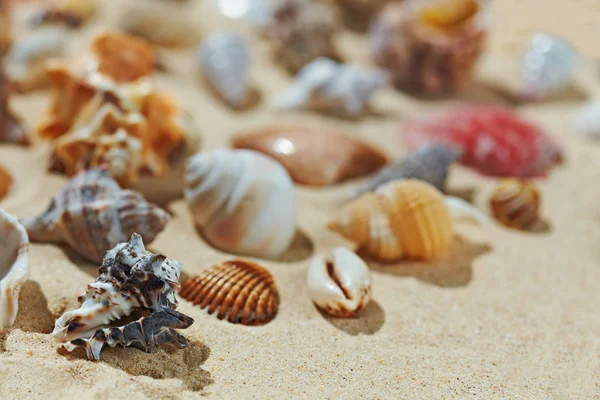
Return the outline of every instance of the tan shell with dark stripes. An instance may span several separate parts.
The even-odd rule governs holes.
[[[244,325],[261,325],[270,322],[277,314],[279,302],[279,295],[272,275],[264,268],[257,264],[250,261],[237,259],[219,264],[207,270],[201,275],[187,280],[183,285],[180,291],[180,296],[212,314],[216,312],[219,319],[226,319],[232,323],[240,323]]]
[[[505,179],[497,186],[490,199],[490,206],[492,213],[497,220],[504,225],[511,228],[525,230],[539,219],[541,201],[539,192],[533,184],[516,179]]]

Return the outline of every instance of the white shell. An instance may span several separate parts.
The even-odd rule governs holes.
[[[4,61],[5,71],[10,80],[15,82],[25,90],[32,89],[40,85],[44,78],[45,74],[45,63],[48,59],[62,57],[64,54],[66,46],[66,33],[62,30],[53,28],[36,31],[29,35],[15,42],[6,55]]]
[[[23,226],[18,222],[17,218],[9,214],[0,209],[0,329],[12,327],[18,311],[18,300],[21,287],[27,280],[29,275],[29,241],[28,236]]]
[[[227,17],[234,19],[240,19],[245,20],[255,25],[261,26],[266,24],[269,20],[271,13],[268,4],[268,0],[211,0],[211,4],[222,14]]]
[[[353,317],[366,307],[371,299],[371,278],[369,269],[363,260],[350,250],[342,247],[333,249],[332,256],[328,259],[322,256],[315,256],[309,269],[307,284],[310,296],[315,305],[328,314],[335,317]]]
[[[210,36],[201,46],[198,52],[200,63],[207,78],[216,91],[231,105],[235,108],[241,108],[247,100],[249,91],[249,78],[250,52],[245,40],[239,35],[232,33],[218,33]]]
[[[376,92],[387,84],[388,78],[386,73],[378,69],[364,70],[351,65],[340,64],[330,59],[322,57],[308,64],[299,71],[293,84],[282,94],[275,96],[272,103],[275,108],[282,109],[307,108],[320,108],[347,116],[354,117],[360,116],[366,109],[371,98]]]
[[[522,95],[525,97],[538,98],[543,97],[554,90],[559,89],[567,83],[571,76],[579,60],[579,55],[577,51],[571,44],[552,35],[545,33],[539,33],[534,36],[522,62]]]
[[[187,166],[185,195],[196,223],[206,240],[219,249],[236,254],[268,258],[280,258],[288,248],[296,232],[297,202],[292,179],[282,165],[256,151],[220,149],[211,152],[199,153],[190,159]]]
[[[576,114],[574,120],[574,126],[577,132],[587,137],[595,139],[600,139],[600,99],[595,99],[583,106]]]

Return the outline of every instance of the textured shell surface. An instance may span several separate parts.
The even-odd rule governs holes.
[[[4,167],[0,166],[0,202],[7,195],[10,190],[12,186],[13,179],[12,176]]]
[[[429,259],[437,257],[449,248],[453,235],[453,224],[452,215],[442,194],[432,186],[422,181],[411,180],[388,183],[372,193],[367,193],[345,205],[340,216],[328,225],[329,229],[340,234],[358,245],[360,250],[364,250],[371,256],[383,261],[392,261],[404,258]]]
[[[383,185],[393,181],[412,179],[422,180],[432,185],[442,192],[446,191],[445,190],[449,167],[460,159],[461,153],[459,150],[445,145],[441,145],[432,144],[409,154],[402,160],[386,167],[369,177],[367,181],[362,185],[353,193],[353,197],[357,197],[367,192],[373,191]]]
[[[493,215],[499,222],[508,227],[525,230],[532,226],[532,224],[539,220],[540,215],[541,197],[539,191],[532,183],[516,179],[507,179],[500,182],[494,191],[490,199],[490,207]]]
[[[28,236],[23,226],[18,222],[17,218],[0,209],[0,329],[8,328],[12,326],[17,315],[19,295],[21,287],[27,280],[29,276],[29,241]]]
[[[338,247],[333,250],[329,257],[315,256],[308,272],[307,285],[310,296],[315,305],[330,316],[344,318],[356,317],[369,303],[372,295],[370,270],[364,261],[353,252],[343,247]]]
[[[247,101],[249,92],[250,51],[244,38],[238,34],[232,33],[217,33],[212,35],[203,42],[198,52],[198,56],[205,75],[208,81],[220,96],[230,105],[234,108],[242,108]]]
[[[329,130],[298,126],[274,127],[256,131],[235,137],[232,143],[234,148],[241,148],[259,151],[280,162],[287,170],[295,182],[302,184],[317,186],[324,186],[333,184],[372,173],[387,164],[388,159],[382,152],[366,143],[340,132]]]
[[[63,56],[65,51],[67,36],[65,32],[59,29],[44,29],[32,33],[14,42],[12,46],[4,58],[5,71],[7,76],[19,91],[25,91],[35,89],[45,85],[45,63],[48,59]]]
[[[100,168],[81,172],[68,182],[66,186],[54,197],[48,209],[39,216],[21,219],[32,241],[66,243],[80,256],[93,262],[101,262],[104,252],[125,241],[135,232],[139,233],[148,244],[163,230],[170,217],[168,213],[152,203],[148,203],[142,195],[130,190],[122,190],[114,179],[105,171]]]
[[[341,64],[327,58],[319,58],[302,68],[295,78],[295,82],[284,92],[274,97],[272,103],[276,109],[313,108],[348,117],[358,117],[366,111],[369,105],[369,101],[376,92],[387,84],[387,74],[377,69],[363,69],[350,65]]]
[[[182,286],[180,296],[212,314],[216,312],[219,319],[226,319],[232,323],[239,323],[245,325],[263,325],[274,319],[277,313],[280,299],[273,277],[268,270],[253,262],[245,260],[233,260],[216,265],[205,271],[202,275],[188,279]]]
[[[185,195],[195,222],[206,240],[216,248],[231,253],[266,258],[279,258],[288,248],[296,232],[297,201],[292,180],[284,167],[275,161],[257,152],[246,150],[220,149],[198,154],[188,160]]]
[[[175,293],[179,288],[178,282],[181,269],[181,264],[160,254],[153,254],[145,249],[141,236],[133,234],[128,242],[122,243],[107,251],[99,271],[99,276],[78,299],[81,305],[78,309],[67,311],[56,321],[52,336],[57,342],[67,342],[80,338],[89,338],[100,328],[124,317],[130,315],[133,311],[141,309],[157,312],[161,310],[161,306],[174,309],[178,306]]]

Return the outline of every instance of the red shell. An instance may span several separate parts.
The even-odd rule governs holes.
[[[484,175],[508,177],[526,177],[543,176],[547,170],[562,161],[562,149],[556,141],[541,129],[523,120],[510,110],[493,106],[459,106],[425,119],[407,123],[401,130],[401,137],[408,150],[414,150],[433,143],[441,143],[459,148],[464,152],[460,163],[473,168]]]

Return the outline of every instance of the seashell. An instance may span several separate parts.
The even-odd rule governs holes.
[[[315,257],[309,269],[307,284],[310,296],[317,307],[330,316],[341,318],[349,318],[356,317],[367,306],[371,299],[371,278],[369,269],[363,260],[354,253],[342,247],[337,247],[332,252],[331,256],[327,258],[320,256]]]
[[[397,260],[405,257],[428,260],[438,256],[449,248],[453,235],[453,223],[451,213],[441,193],[432,186],[416,179],[390,183],[381,187],[375,193],[367,193],[343,207],[341,216],[329,224],[328,228],[359,245],[360,250],[364,250],[370,255],[383,261]]]
[[[0,245],[1,249],[0,254],[0,329],[8,328],[12,326],[16,318],[18,310],[18,300],[21,287],[27,280],[29,276],[29,240],[26,232],[22,225],[18,222],[17,218],[0,209]]]
[[[5,51],[11,46],[12,40],[11,29],[12,25],[6,5],[0,4],[0,55],[4,54]]]
[[[493,216],[501,223],[506,226],[512,228],[526,230],[539,220],[540,208],[541,201],[539,192],[535,186],[528,182],[516,179],[506,179],[501,181],[494,191],[490,199],[490,205]]]
[[[596,99],[588,102],[575,114],[574,121],[574,127],[577,132],[591,139],[600,139],[600,99]]]
[[[211,4],[223,15],[229,18],[236,19],[241,19],[249,22],[255,25],[262,26],[268,23],[270,17],[269,0],[211,0]]]
[[[425,147],[410,154],[400,161],[386,167],[374,174],[360,187],[353,194],[354,198],[368,192],[374,191],[379,187],[390,182],[409,179],[415,179],[427,182],[435,187],[441,192],[445,192],[446,183],[449,167],[453,164],[460,158],[461,152],[454,148],[439,144],[439,145],[434,144]]]
[[[141,36],[155,44],[167,46],[192,46],[200,40],[200,32],[198,28],[198,13],[194,11],[196,2],[153,0],[133,0],[123,6],[119,24],[124,31]]]
[[[141,236],[134,233],[128,242],[120,243],[106,253],[99,271],[99,276],[78,299],[81,305],[78,309],[65,312],[56,322],[52,335],[57,342],[66,343],[64,347],[70,351],[79,346],[85,347],[90,359],[98,360],[103,346],[107,344],[112,347],[117,344],[136,347],[148,352],[154,351],[156,345],[166,342],[180,348],[187,347],[188,341],[172,328],[185,329],[193,323],[193,319],[175,311],[178,304],[174,294],[180,287],[178,282],[182,264],[161,254],[154,254],[146,250]],[[150,316],[117,328],[104,328],[113,322],[118,321],[138,310],[150,311]]]
[[[381,152],[365,143],[341,133],[313,128],[289,126],[285,127],[266,129],[233,138],[233,147],[253,150],[261,152],[278,161],[283,165],[296,183],[317,186],[326,186],[371,173],[385,165],[388,161],[387,157]]]
[[[310,62],[322,57],[338,58],[338,52],[333,40],[335,35],[339,28],[334,12],[327,4],[312,0],[284,0],[278,2],[272,10],[270,21],[266,27],[266,34],[272,45],[272,50],[275,56],[290,72],[295,73]]]
[[[563,151],[557,141],[542,129],[522,119],[511,110],[495,106],[466,105],[454,107],[432,115],[405,124],[401,130],[401,138],[408,149],[412,151],[431,144],[445,144],[463,151],[461,163],[485,175],[508,177],[525,177],[542,176],[552,167],[561,162]]]
[[[24,92],[44,87],[47,85],[45,66],[48,59],[63,56],[66,45],[66,34],[61,29],[47,29],[34,32],[30,35],[16,41],[6,55],[4,59],[5,73],[15,89],[20,92]]]
[[[14,115],[10,108],[10,85],[2,69],[0,67],[0,142],[7,142],[22,145],[28,145],[30,142],[28,137],[21,123],[20,118]]]
[[[481,0],[411,0],[400,3],[391,2],[383,9],[372,26],[369,38],[369,46],[372,57],[375,63],[389,72],[394,83],[400,89],[429,94],[458,91],[468,86],[472,79],[477,61],[483,51],[486,34],[486,9]]]
[[[293,183],[285,169],[277,162],[259,153],[246,150],[232,150],[220,149],[209,152],[200,153],[189,159],[187,168],[185,196],[196,224],[207,241],[213,246],[221,250],[236,254],[267,258],[280,258],[289,247],[296,231],[297,203]]]
[[[105,252],[125,240],[134,233],[139,233],[149,244],[163,230],[170,217],[168,213],[157,206],[147,202],[141,194],[130,190],[122,190],[114,179],[103,169],[92,169],[78,174],[54,197],[48,209],[39,216],[21,219],[32,241],[45,242],[66,243],[80,256],[92,262],[100,262]]]
[[[13,179],[11,175],[5,168],[0,166],[0,201],[5,197],[10,190],[12,186]]]
[[[330,2],[336,5],[341,14],[345,24],[355,30],[362,32],[366,31],[373,18],[376,17],[385,5],[394,0],[330,0]]]
[[[75,28],[79,27],[95,16],[97,9],[97,3],[93,0],[59,0],[53,1],[50,6],[34,18],[33,24],[38,25],[48,23],[62,23],[69,27]]]
[[[230,323],[239,323],[243,325],[263,325],[273,320],[276,316],[280,299],[273,277],[268,270],[253,262],[245,260],[234,260],[218,264],[207,270],[201,275],[187,280],[183,285],[180,292],[181,297],[206,310],[211,315],[217,311],[217,318],[221,320],[226,318]]]
[[[523,57],[521,69],[521,97],[528,99],[539,99],[565,86],[571,77],[579,61],[580,57],[578,52],[571,44],[566,41],[547,33],[539,33],[534,35],[531,41],[530,46],[526,51]]]
[[[358,117],[368,109],[371,97],[380,89],[386,85],[387,75],[378,69],[363,70],[351,65],[340,64],[327,58],[319,58],[304,67],[297,75],[293,84],[281,94],[275,96],[272,103],[275,108],[280,109],[309,108],[327,112],[346,117]]]
[[[201,46],[198,52],[198,56],[205,76],[210,85],[225,102],[235,109],[240,109],[248,104],[250,90],[249,81],[250,52],[244,38],[234,33],[218,33],[210,36]]]

